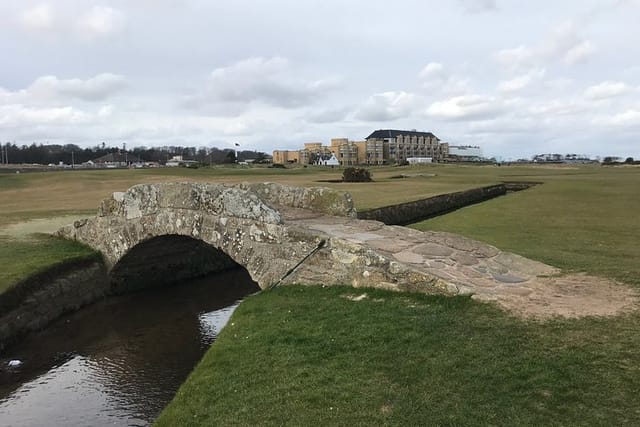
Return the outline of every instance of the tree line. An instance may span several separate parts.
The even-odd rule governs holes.
[[[108,146],[104,143],[92,147],[82,148],[74,144],[35,144],[19,146],[8,142],[0,146],[0,164],[38,164],[43,165],[64,163],[62,164],[79,164],[91,161],[111,153],[123,152],[124,148]],[[163,164],[175,156],[182,156],[184,160],[194,160],[204,164],[217,164],[232,163],[239,161],[253,160],[257,162],[265,161],[268,156],[262,152],[246,150],[234,150],[229,148],[221,149],[214,147],[189,147],[177,146],[147,147],[141,146],[126,151],[146,162],[157,162]]]

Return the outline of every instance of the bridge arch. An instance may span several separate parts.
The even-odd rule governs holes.
[[[180,235],[161,235],[144,240],[131,248],[110,270],[109,274],[110,292],[118,294],[146,288],[163,286],[193,278],[234,269],[243,269],[249,277],[244,267],[237,263],[223,251],[212,246],[201,240],[192,237]],[[257,284],[251,280],[255,285],[257,292]]]

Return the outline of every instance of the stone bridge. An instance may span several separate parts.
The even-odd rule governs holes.
[[[336,285],[340,284],[436,294],[472,294],[477,299],[496,302],[504,307],[527,313],[520,305],[537,307],[530,315],[580,315],[580,301],[597,298],[587,276],[560,278],[558,269],[458,235],[438,232],[421,232],[398,226],[389,226],[376,221],[358,220],[350,194],[323,188],[299,188],[270,183],[232,185],[196,183],[162,183],[137,185],[102,202],[95,217],[79,221],[60,230],[59,235],[85,243],[103,254],[115,291],[133,278],[146,277],[153,281],[164,281],[181,271],[185,276],[219,270],[240,264],[263,289],[278,283],[290,283]],[[596,305],[595,314],[607,314],[608,304],[623,308],[636,301],[627,293],[618,300]]]

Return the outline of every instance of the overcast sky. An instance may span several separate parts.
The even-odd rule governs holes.
[[[271,152],[274,148],[298,148],[305,142],[328,142],[333,136],[362,140],[375,129],[390,128],[427,130],[453,145],[480,145],[486,155],[515,158],[550,152],[640,157],[640,0],[565,0],[561,1],[487,0],[430,1],[426,0],[104,0],[0,1],[0,142],[101,144],[136,146],[184,145],[230,147],[239,142],[242,148]]]

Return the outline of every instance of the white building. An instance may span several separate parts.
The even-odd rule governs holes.
[[[429,157],[409,157],[405,160],[411,165],[418,164],[428,164],[433,162],[433,158]]]
[[[327,166],[338,166],[341,164],[333,153],[329,156],[330,155],[319,156],[315,163],[316,165]]]
[[[479,160],[483,158],[483,154],[481,148],[478,146],[457,146],[449,145],[449,156],[452,158],[456,158],[460,160],[472,161],[473,160]]]

